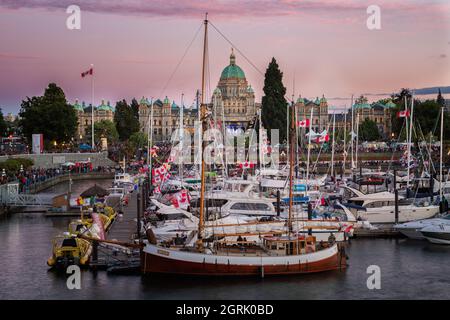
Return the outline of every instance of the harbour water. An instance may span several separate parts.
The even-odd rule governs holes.
[[[450,280],[448,276],[450,260],[450,247],[430,244],[424,241],[413,241],[405,239],[353,239],[346,250],[349,257],[347,270],[307,275],[258,278],[189,278],[161,276],[111,275],[103,271],[94,272],[86,270],[82,272],[81,290],[69,290],[66,285],[67,275],[49,271],[46,262],[51,252],[51,239],[56,235],[66,230],[70,218],[48,218],[42,213],[16,213],[0,219],[0,299],[173,299],[363,299],[450,299]],[[371,265],[378,265],[381,271],[381,289],[368,290],[367,285],[367,268]],[[96,183],[105,187],[109,186],[111,181],[74,182],[73,189],[74,194],[81,192]],[[61,184],[45,192],[58,194],[66,191],[68,184]]]

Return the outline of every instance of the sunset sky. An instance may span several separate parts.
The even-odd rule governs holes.
[[[390,93],[402,87],[417,88],[440,86],[450,86],[450,0],[388,0],[384,1],[344,0],[340,1],[248,0],[219,0],[205,1],[159,0],[138,1],[106,0],[97,1],[79,0],[0,0],[0,106],[4,112],[18,113],[21,100],[28,96],[41,95],[48,82],[55,82],[63,88],[70,103],[76,98],[90,102],[90,80],[80,78],[80,73],[88,69],[92,62],[95,66],[95,101],[98,105],[102,99],[110,100],[113,105],[119,99],[145,96],[179,101],[183,92],[188,106],[194,101],[195,91],[201,84],[201,63],[202,29],[198,34],[186,56],[171,80],[168,81],[192,39],[201,26],[205,11],[209,13],[209,20],[263,73],[271,58],[275,56],[284,74],[284,81],[289,97],[292,93],[295,74],[295,94],[310,98],[324,95],[329,98],[348,98],[351,94],[374,93]],[[215,88],[223,68],[228,65],[231,46],[211,26],[209,34],[210,93]],[[236,63],[242,67],[260,102],[264,77],[243,58],[241,54],[236,53]],[[73,3],[81,7],[81,30],[67,30],[66,25],[66,8]],[[366,27],[367,7],[373,4],[381,6],[381,30],[370,30]],[[346,104],[345,100],[332,100],[332,104],[339,105]]]

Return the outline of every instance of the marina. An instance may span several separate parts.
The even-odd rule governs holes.
[[[281,315],[275,300],[450,300],[448,269],[450,252],[450,86],[441,86],[450,79],[444,71],[446,34],[440,34],[450,7],[439,0],[430,5],[420,0],[406,6],[395,0],[388,5],[366,5],[354,0],[332,2],[237,1],[160,3],[156,0],[117,4],[113,1],[69,6],[63,34],[57,27],[62,4],[0,4],[0,15],[6,14],[5,27],[16,19],[25,19],[18,29],[27,27],[29,11],[45,13],[45,36],[36,24],[36,34],[47,51],[27,47],[38,42],[22,32],[27,41],[19,45],[5,34],[8,52],[0,52],[0,63],[9,78],[0,99],[0,300],[184,300],[176,308],[176,315],[217,316],[219,311],[207,305],[210,300],[233,300],[237,303],[219,305],[228,315]],[[296,305],[296,314],[285,308],[291,318],[307,309]],[[246,301],[266,300],[265,304],[245,305]],[[14,104],[17,114],[2,112]],[[191,305],[185,300],[198,300],[204,304]],[[140,310],[153,314],[153,305]],[[334,310],[343,315],[347,310],[341,306]]]

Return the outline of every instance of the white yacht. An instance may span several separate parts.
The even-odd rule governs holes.
[[[450,244],[450,222],[449,224],[447,220],[445,223],[441,223],[427,226],[420,230],[424,238],[425,238],[432,243],[439,244]]]
[[[347,186],[344,186],[345,189],[354,195],[348,199],[349,203],[360,206],[360,209],[356,208],[350,208],[357,218],[377,224],[386,224],[395,223],[395,197],[393,193],[385,191],[371,194],[364,194],[357,190]],[[398,222],[407,222],[431,218],[439,213],[439,206],[431,204],[425,201],[418,204],[411,203],[410,201],[399,195],[398,210]]]
[[[438,218],[427,219],[415,221],[394,225],[394,228],[409,238],[414,239],[424,239],[424,235],[420,231],[426,227],[444,224],[450,225],[450,215],[446,215]]]

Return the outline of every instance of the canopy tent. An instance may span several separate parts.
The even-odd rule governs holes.
[[[91,150],[92,148],[90,145],[86,144],[80,144],[79,147],[80,150]]]

